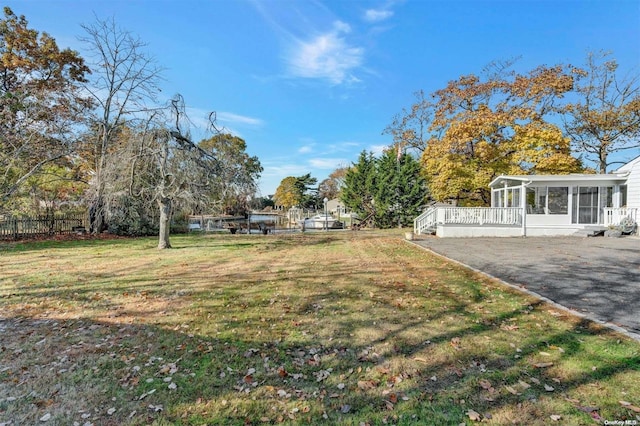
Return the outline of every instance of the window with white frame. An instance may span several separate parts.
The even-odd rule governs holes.
[[[532,214],[568,214],[568,204],[569,196],[568,187],[544,187],[527,187],[526,193],[527,207],[527,213]]]

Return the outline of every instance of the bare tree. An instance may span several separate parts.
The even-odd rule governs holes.
[[[150,114],[146,122],[128,132],[126,144],[118,150],[118,161],[109,163],[104,171],[105,210],[107,217],[124,214],[131,222],[145,215],[153,215],[152,210],[155,205],[155,222],[159,230],[158,249],[170,248],[170,223],[175,210],[206,204],[209,200],[211,183],[219,177],[226,174],[221,170],[226,167],[210,152],[203,149],[189,139],[188,133],[182,123],[189,122],[185,114],[183,101],[180,96],[175,96],[164,110],[157,110]]]
[[[640,74],[630,74],[620,77],[618,64],[608,51],[588,54],[585,70],[575,69],[576,80],[575,87],[578,97],[577,101],[567,104],[564,110],[565,128],[577,151],[586,154],[588,160],[594,163],[600,173],[606,173],[608,167],[615,163],[610,160],[610,154],[640,148]]]
[[[345,176],[347,172],[348,168],[346,167],[339,167],[327,176],[329,177],[320,182],[318,198],[320,199],[327,198],[332,199],[340,197],[341,190],[344,185]]]
[[[113,19],[104,21],[97,19],[95,23],[82,26],[87,35],[80,39],[89,47],[93,77],[86,88],[94,100],[96,107],[90,119],[90,141],[84,154],[88,158],[93,172],[91,198],[91,228],[94,233],[100,232],[104,226],[104,214],[105,170],[110,161],[110,157],[115,154],[114,150],[118,136],[125,126],[134,127],[142,120],[145,114],[156,101],[162,69],[144,51],[146,44],[131,33],[118,27]]]
[[[413,150],[420,154],[425,150],[428,140],[432,138],[431,126],[434,118],[435,104],[427,99],[426,100],[424,91],[420,90],[414,93],[416,100],[412,105],[410,109],[403,108],[403,112],[395,116],[392,123],[386,127],[382,134],[390,134],[393,139],[394,145],[400,145],[403,149],[408,148]]]

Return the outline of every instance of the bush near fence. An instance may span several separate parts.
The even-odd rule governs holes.
[[[75,215],[62,215],[31,217],[0,217],[0,239],[20,239],[40,236],[45,235],[52,235],[83,231],[88,230],[88,216],[80,213]]]

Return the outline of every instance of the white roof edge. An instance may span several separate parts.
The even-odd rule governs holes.
[[[614,172],[616,173],[602,174],[578,174],[556,175],[501,175],[492,180],[489,184],[491,188],[498,182],[505,180],[518,181],[527,183],[551,181],[557,180],[564,181],[583,181],[606,180],[615,180],[627,178],[629,172]]]
[[[640,162],[640,156],[637,156],[613,172],[613,173],[624,172],[628,172],[632,169],[635,164]]]
[[[500,175],[492,180],[489,184],[490,187],[492,187],[494,183],[504,179],[513,180],[518,180],[524,182],[529,181],[531,177],[527,176],[517,175]]]

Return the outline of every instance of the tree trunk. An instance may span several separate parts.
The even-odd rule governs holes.
[[[599,167],[600,173],[605,174],[607,173],[607,168],[608,164],[607,159],[608,161],[608,154],[604,149],[600,149],[599,156]]]
[[[170,198],[166,197],[161,197],[158,201],[158,205],[160,210],[159,237],[158,249],[164,249],[171,248],[169,236],[170,234],[170,222],[172,210],[172,203]]]
[[[90,233],[96,235],[101,233],[108,229],[105,219],[104,206],[103,208],[102,200],[98,197],[93,203],[89,210],[90,226]]]

